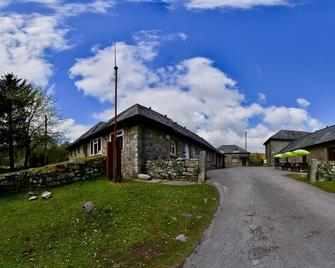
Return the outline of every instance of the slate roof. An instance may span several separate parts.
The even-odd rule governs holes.
[[[68,148],[82,140],[91,136],[101,131],[106,125],[106,123],[104,122],[99,122],[86,132],[73,142],[68,146]]]
[[[310,134],[310,132],[301,131],[291,130],[281,130],[269,138],[267,140],[263,145],[265,145],[271,140],[277,140],[292,141],[296,140],[305,136],[308,134]]]
[[[335,125],[334,125],[309,134],[301,138],[294,141],[284,148],[280,153],[282,153],[299,149],[302,149],[329,142],[335,141]]]
[[[144,118],[149,119],[155,122],[163,125],[178,133],[199,143],[215,151],[217,151],[215,147],[214,147],[204,139],[199,136],[193,132],[181,126],[168,117],[157,112],[151,109],[146,107],[139,104],[135,104],[119,114],[118,117],[118,122],[121,122],[136,116],[140,116]],[[106,123],[101,122],[99,123],[87,132],[80,137],[74,142],[69,145],[69,148],[73,146],[77,143],[107,128],[112,126],[114,123],[114,117]]]
[[[218,150],[222,153],[227,154],[235,153],[239,154],[243,153],[241,154],[249,154],[251,153],[242,148],[236,145],[221,145],[221,146],[216,149]]]

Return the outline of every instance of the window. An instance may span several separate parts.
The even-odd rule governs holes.
[[[198,157],[196,148],[194,147],[192,147],[192,158],[197,158]]]
[[[176,142],[171,140],[170,143],[170,155],[175,156],[176,156],[177,152]]]
[[[77,149],[77,153],[80,153],[80,145]]]
[[[206,161],[211,161],[211,158],[210,153],[206,152]]]
[[[238,158],[237,157],[233,157],[232,159],[232,163],[238,163]]]
[[[329,148],[328,149],[328,161],[335,161],[335,147],[331,147]]]
[[[122,128],[121,130],[117,130],[117,136],[119,144],[122,150],[124,149],[124,143],[123,141],[124,131]],[[110,140],[112,143],[113,139],[114,133],[112,132],[110,135]]]
[[[190,159],[190,149],[189,144],[185,144],[184,147],[184,156],[186,159]]]
[[[117,137],[121,137],[124,136],[124,131],[122,128],[121,130],[117,130]],[[112,138],[114,134],[114,133],[113,131],[110,135],[110,141],[112,141]]]
[[[90,151],[91,153],[89,154],[94,155],[100,154],[102,153],[102,149],[101,138],[97,138],[99,139],[96,139],[92,141],[91,140],[90,147],[91,150]]]

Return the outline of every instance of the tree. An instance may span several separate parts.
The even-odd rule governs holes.
[[[59,133],[51,130],[57,123],[58,119],[57,113],[54,107],[54,103],[40,88],[33,86],[28,97],[28,102],[26,102],[30,104],[25,107],[25,114],[26,118],[25,120],[23,137],[22,141],[22,145],[24,149],[25,153],[24,165],[25,169],[28,165],[30,156],[33,149],[42,144],[46,144],[52,141],[57,140]]]
[[[53,127],[57,122],[58,116],[53,102],[42,89],[22,79],[13,74],[5,74],[0,79],[0,132],[1,146],[8,151],[10,167],[13,170],[15,166],[15,151],[24,150],[24,167],[27,168],[32,150],[42,143],[46,143],[57,138],[60,133],[52,131]],[[48,121],[48,130],[45,134],[45,121],[46,117]]]
[[[13,170],[15,166],[15,149],[19,146],[19,142],[22,137],[24,123],[25,119],[23,113],[22,107],[25,106],[25,98],[27,93],[30,89],[30,85],[24,80],[19,78],[12,74],[5,74],[0,79],[0,147],[1,149],[8,152],[10,169]]]

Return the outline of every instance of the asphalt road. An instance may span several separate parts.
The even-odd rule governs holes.
[[[212,223],[204,235],[204,239],[189,258],[185,261],[184,267],[199,267],[203,268],[226,267],[321,267],[335,267],[335,194],[330,194],[310,185],[287,178],[284,172],[268,168],[248,168],[216,170],[209,172],[210,179],[209,183],[214,185],[219,189],[221,196],[220,205]]]

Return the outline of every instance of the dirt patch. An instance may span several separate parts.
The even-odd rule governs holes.
[[[254,229],[250,228],[250,233],[252,237],[251,239],[254,241],[264,241],[268,240],[263,231],[261,226],[259,226],[255,228]]]
[[[273,251],[279,248],[277,247],[271,247],[267,248],[261,247],[256,247],[249,249],[249,259],[254,260],[261,259],[265,257],[271,253]]]
[[[130,248],[130,256],[136,261],[149,261],[158,255],[162,253],[162,247],[158,245],[155,245],[150,242],[146,241],[142,242],[140,242],[134,245]]]

